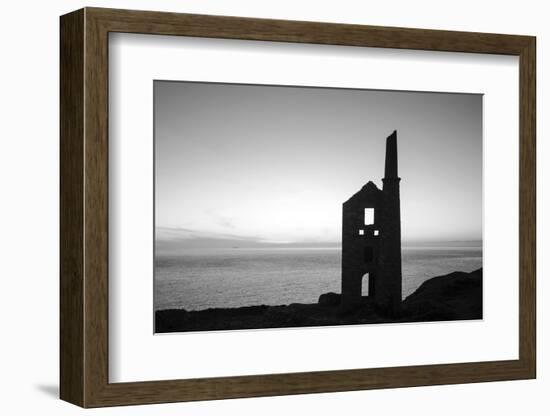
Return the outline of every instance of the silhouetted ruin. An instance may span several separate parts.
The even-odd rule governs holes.
[[[386,140],[385,174],[381,191],[371,180],[343,204],[342,229],[342,289],[341,308],[350,310],[361,303],[363,285],[368,284],[368,296],[380,310],[393,315],[398,314],[401,306],[402,286],[401,240],[400,199],[399,181],[397,166],[397,134],[395,130]]]
[[[385,172],[382,190],[370,181],[343,204],[342,269],[342,294],[331,292],[320,294],[317,304],[294,303],[285,305],[254,305],[231,308],[211,308],[197,311],[181,309],[159,310],[155,312],[155,333],[173,332],[295,327],[336,325],[439,321],[481,319],[483,315],[482,293],[482,268],[469,273],[455,272],[426,280],[402,302],[402,275],[399,179],[397,168],[397,135],[395,131],[387,138],[386,147]],[[363,296],[363,285],[368,291],[368,296]]]

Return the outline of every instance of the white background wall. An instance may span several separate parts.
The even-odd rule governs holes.
[[[550,368],[544,352],[549,328],[542,330],[547,309],[543,303],[550,300],[550,294],[544,281],[545,265],[543,250],[550,231],[542,214],[549,203],[543,188],[550,171],[542,165],[550,162],[550,146],[546,145],[543,127],[546,103],[550,97],[545,64],[550,52],[550,27],[544,1],[475,1],[465,0],[449,2],[420,0],[412,1],[316,1],[284,0],[270,1],[234,0],[222,2],[213,0],[149,1],[80,1],[54,0],[46,2],[21,1],[3,3],[1,25],[1,118],[0,179],[3,198],[0,207],[1,280],[0,297],[2,340],[0,344],[0,408],[3,414],[76,414],[84,411],[57,399],[58,389],[58,91],[59,84],[58,16],[83,6],[94,6],[303,20],[537,35],[538,45],[538,215],[538,339],[538,380],[297,396],[91,410],[88,414],[220,415],[235,414],[311,414],[372,413],[417,415],[514,414],[544,415],[549,409]]]

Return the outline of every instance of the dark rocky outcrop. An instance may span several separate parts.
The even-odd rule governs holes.
[[[319,297],[318,304],[321,306],[339,306],[341,301],[341,295],[333,292],[329,292],[324,294],[323,294]]]
[[[379,310],[369,298],[364,297],[359,305],[351,310],[340,308],[341,295],[331,292],[321,295],[317,304],[296,304],[273,306],[263,305],[234,308],[214,308],[197,311],[187,311],[183,309],[174,309],[157,311],[155,317],[155,329],[156,333],[244,329],[296,327],[323,326],[401,322],[413,322],[482,319],[482,268],[471,273],[457,272],[427,280],[413,293],[401,303],[401,312],[397,315],[390,316]]]
[[[456,272],[443,276],[433,278],[426,281],[402,303],[403,314],[423,321],[477,319],[482,318],[482,268],[470,273]]]

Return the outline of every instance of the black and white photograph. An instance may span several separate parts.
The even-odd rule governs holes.
[[[155,333],[208,331],[471,320],[483,319],[482,263],[483,94],[378,90],[155,80],[154,87],[154,295]]]

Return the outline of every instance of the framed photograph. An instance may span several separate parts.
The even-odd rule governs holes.
[[[535,108],[535,37],[414,29],[90,8],[61,16],[61,147],[60,398],[83,407],[92,407],[525,379],[536,377],[535,290]]]

